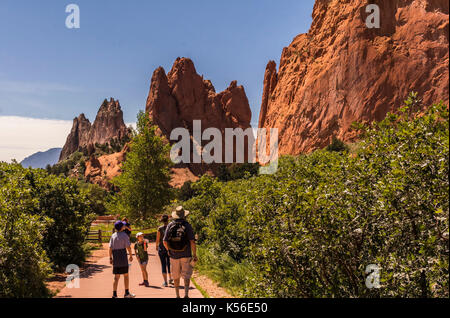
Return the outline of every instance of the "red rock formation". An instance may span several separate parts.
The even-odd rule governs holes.
[[[118,100],[116,102],[112,97],[109,102],[105,100],[102,104],[98,112],[95,120],[89,132],[89,142],[92,144],[98,143],[99,144],[104,144],[108,142],[114,138],[121,140],[128,134],[128,129],[125,124],[123,120],[123,113],[120,104]]]
[[[84,176],[86,181],[95,184],[97,184],[102,187],[109,190],[113,189],[113,185],[109,182],[114,178],[122,173],[121,167],[125,159],[129,149],[126,145],[121,152],[101,156],[97,158],[92,155],[86,163],[86,167]]]
[[[316,0],[313,12],[313,22],[308,33],[297,36],[290,45],[283,50],[278,73],[274,61],[269,62],[265,74],[263,96],[258,127],[275,127],[279,129],[279,149],[282,154],[298,154],[327,146],[334,135],[348,142],[356,137],[350,130],[351,122],[381,120],[390,111],[396,111],[410,91],[417,91],[426,105],[443,100],[448,104],[449,82],[448,72],[449,62],[449,1],[432,0],[342,0],[338,1]],[[380,9],[381,29],[368,29],[365,23],[367,16],[365,9],[369,3],[376,3]]]
[[[128,129],[123,120],[123,114],[119,102],[111,98],[109,102],[106,99],[102,104],[92,125],[86,117],[82,114],[78,117],[74,119],[72,129],[61,152],[60,161],[66,159],[73,153],[84,147],[88,149],[88,153],[92,153],[94,149],[94,144],[104,144],[108,142],[112,139],[122,140],[128,133]]]
[[[210,81],[197,74],[194,64],[189,58],[177,58],[170,72],[166,75],[162,67],[155,70],[152,77],[146,108],[154,123],[158,125],[164,135],[169,139],[171,131],[175,128],[182,127],[187,128],[192,135],[194,120],[201,120],[202,131],[212,127],[220,129],[223,133],[226,128],[240,128],[245,129],[250,127],[251,112],[244,88],[233,81],[227,89],[220,93],[216,93],[214,87]],[[188,165],[195,174],[204,173],[210,166],[199,164]]]
[[[61,152],[60,157],[60,161],[67,158],[73,153],[77,151],[81,145],[84,145],[88,143],[88,132],[90,131],[91,125],[90,121],[86,118],[84,114],[80,114],[77,118],[74,118],[72,128],[66,140],[66,142]]]

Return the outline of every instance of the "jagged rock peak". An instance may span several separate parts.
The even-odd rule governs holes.
[[[108,142],[112,139],[116,139],[121,140],[128,134],[128,130],[123,120],[123,113],[119,101],[112,98],[107,102],[106,98],[100,107],[93,125],[82,113],[74,119],[71,131],[61,152],[60,161],[66,159],[73,153],[77,151],[81,148],[93,149],[95,144],[104,144]]]
[[[219,129],[223,132],[226,128],[250,128],[251,112],[248,100],[243,86],[237,85],[237,81],[232,81],[229,87],[222,92],[217,93],[211,81],[205,79],[198,74],[192,60],[188,58],[177,58],[167,75],[161,66],[154,71],[151,81],[146,107],[154,123],[158,125],[162,133],[169,138],[172,130],[179,127],[188,128],[192,135],[193,120],[201,120],[202,130],[213,127]]]

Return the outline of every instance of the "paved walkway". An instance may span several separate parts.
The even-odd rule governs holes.
[[[112,287],[113,281],[112,266],[109,262],[109,257],[100,258],[95,264],[92,264],[86,272],[81,275],[80,280],[80,288],[70,288],[64,287],[55,298],[112,298]],[[163,279],[161,273],[161,267],[159,258],[157,254],[154,250],[152,243],[149,247],[149,263],[146,268],[149,274],[149,281],[150,287],[141,286],[137,285],[142,282],[142,276],[140,268],[135,256],[133,256],[133,261],[130,267],[130,291],[136,295],[136,298],[175,298],[175,289],[172,287],[162,287]],[[190,298],[203,298],[202,294],[195,287],[191,282],[189,294]],[[123,298],[124,292],[124,288],[123,277],[120,278],[118,289],[118,296]],[[181,297],[185,296],[182,287],[180,293]],[[183,285],[183,279],[181,279],[181,285]]]

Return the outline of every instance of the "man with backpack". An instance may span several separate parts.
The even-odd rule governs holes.
[[[185,298],[189,298],[188,293],[189,292],[190,280],[193,270],[193,264],[197,262],[196,247],[194,232],[192,227],[185,219],[189,212],[185,210],[180,205],[172,214],[173,221],[168,225],[163,240],[164,245],[169,252],[172,275],[174,282],[176,294],[176,297],[179,298],[180,277],[183,277],[184,283]]]

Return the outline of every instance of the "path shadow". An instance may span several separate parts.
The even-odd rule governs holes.
[[[146,286],[146,288],[160,289],[164,289],[162,287],[158,286],[148,285],[150,286]]]
[[[80,274],[80,278],[89,278],[95,275],[96,274],[101,272],[108,268],[111,268],[111,266],[98,264],[91,264],[81,273]]]

